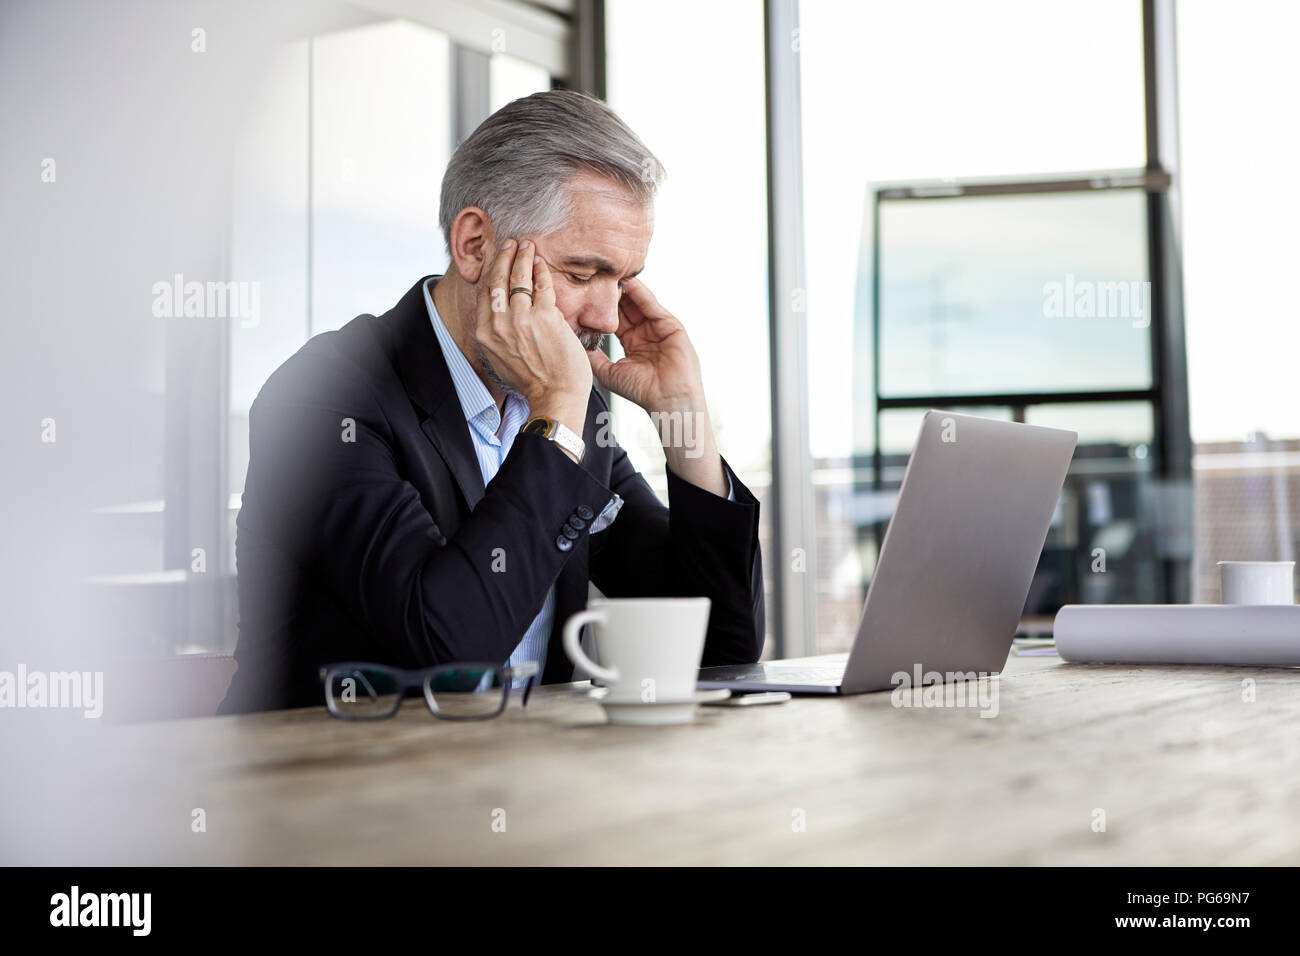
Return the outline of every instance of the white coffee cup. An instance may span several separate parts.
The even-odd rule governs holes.
[[[711,601],[706,597],[678,598],[609,598],[593,600],[590,607],[571,616],[564,626],[563,645],[570,659],[609,687],[604,700],[610,703],[681,703],[693,700],[704,647]],[[593,662],[584,654],[580,645],[580,628],[589,621],[593,624],[596,652],[605,666]]]
[[[1294,605],[1294,561],[1222,561],[1218,563],[1221,582],[1221,603],[1239,605]]]

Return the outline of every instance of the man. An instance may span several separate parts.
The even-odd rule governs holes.
[[[608,596],[707,596],[713,599],[702,665],[755,662],[763,648],[764,614],[757,500],[719,456],[708,415],[698,360],[685,329],[639,280],[653,231],[653,197],[662,175],[657,161],[608,106],[575,92],[551,91],[516,100],[490,117],[456,150],[443,179],[440,216],[451,262],[446,276],[424,276],[387,314],[360,316],[339,330],[314,337],[270,377],[250,410],[250,464],[236,529],[240,620],[237,671],[220,713],[322,704],[320,665],[351,660],[419,668],[454,662],[539,663],[543,682],[569,681],[574,671],[559,642],[563,621],[585,606],[589,580]],[[647,410],[662,426],[670,506],[665,508],[611,435],[608,407],[592,379]],[[597,346],[606,333],[618,336],[626,355],[614,363]]]

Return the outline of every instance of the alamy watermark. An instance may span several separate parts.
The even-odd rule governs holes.
[[[151,290],[153,295],[152,314],[159,318],[238,318],[242,328],[254,328],[260,323],[260,282],[251,281],[186,281],[183,274],[176,273],[171,282],[159,281],[154,283]]]
[[[951,672],[923,671],[919,663],[914,666],[913,672],[897,671],[891,677],[891,683],[894,687],[891,697],[891,704],[897,708],[960,708],[964,707],[979,708],[981,718],[995,718],[999,712],[998,695],[999,682],[990,679],[996,675],[985,672]],[[912,693],[914,688],[920,688],[920,696]]]
[[[649,413],[649,426],[664,449],[683,449],[685,457],[689,459],[700,458],[704,453],[704,431],[706,427],[704,413],[697,411],[677,411],[667,412],[655,411]],[[609,412],[601,411],[596,416],[597,431],[595,438],[598,447],[613,447],[617,442],[612,431],[613,416]],[[631,426],[637,431],[644,427],[644,420],[635,420]]]
[[[113,893],[83,893],[78,885],[72,885],[68,893],[56,893],[51,898],[50,925],[56,927],[129,927],[134,936],[148,936],[151,931],[151,892]]]
[[[18,664],[16,672],[0,670],[0,708],[30,709],[82,709],[84,718],[91,719],[99,718],[103,711],[103,672],[56,672],[28,671],[26,664]]]
[[[1063,282],[1052,280],[1043,285],[1043,315],[1048,318],[1070,318],[1125,319],[1130,321],[1133,328],[1147,329],[1151,323],[1151,283],[1147,281],[1107,281],[1077,280],[1073,273],[1068,273]]]

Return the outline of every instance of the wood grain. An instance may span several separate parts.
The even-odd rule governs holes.
[[[365,725],[337,721],[322,708],[107,728],[113,747],[145,757],[129,775],[135,818],[114,862],[206,864],[1288,864],[1300,863],[1300,672],[1287,669],[1081,665],[1012,656],[998,684],[998,716],[984,719],[977,708],[895,708],[888,693],[745,708],[703,708],[694,725],[638,729],[607,725],[598,703],[574,696],[576,684],[536,689],[526,710],[514,699],[503,717],[479,723],[438,722],[413,700],[393,720]],[[190,832],[193,807],[206,811],[206,833]],[[1093,831],[1095,810],[1105,811],[1105,832]],[[1242,700],[1245,679],[1254,681],[1255,701]],[[793,826],[801,810],[807,829]]]

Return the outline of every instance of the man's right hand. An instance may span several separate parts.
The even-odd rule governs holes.
[[[533,242],[504,241],[489,267],[487,281],[480,284],[476,305],[475,339],[504,383],[518,391],[529,403],[530,415],[554,418],[581,436],[593,380],[590,361],[579,339],[557,307],[552,276],[544,260],[536,255]],[[527,288],[533,295],[520,292],[510,295],[510,289]]]

